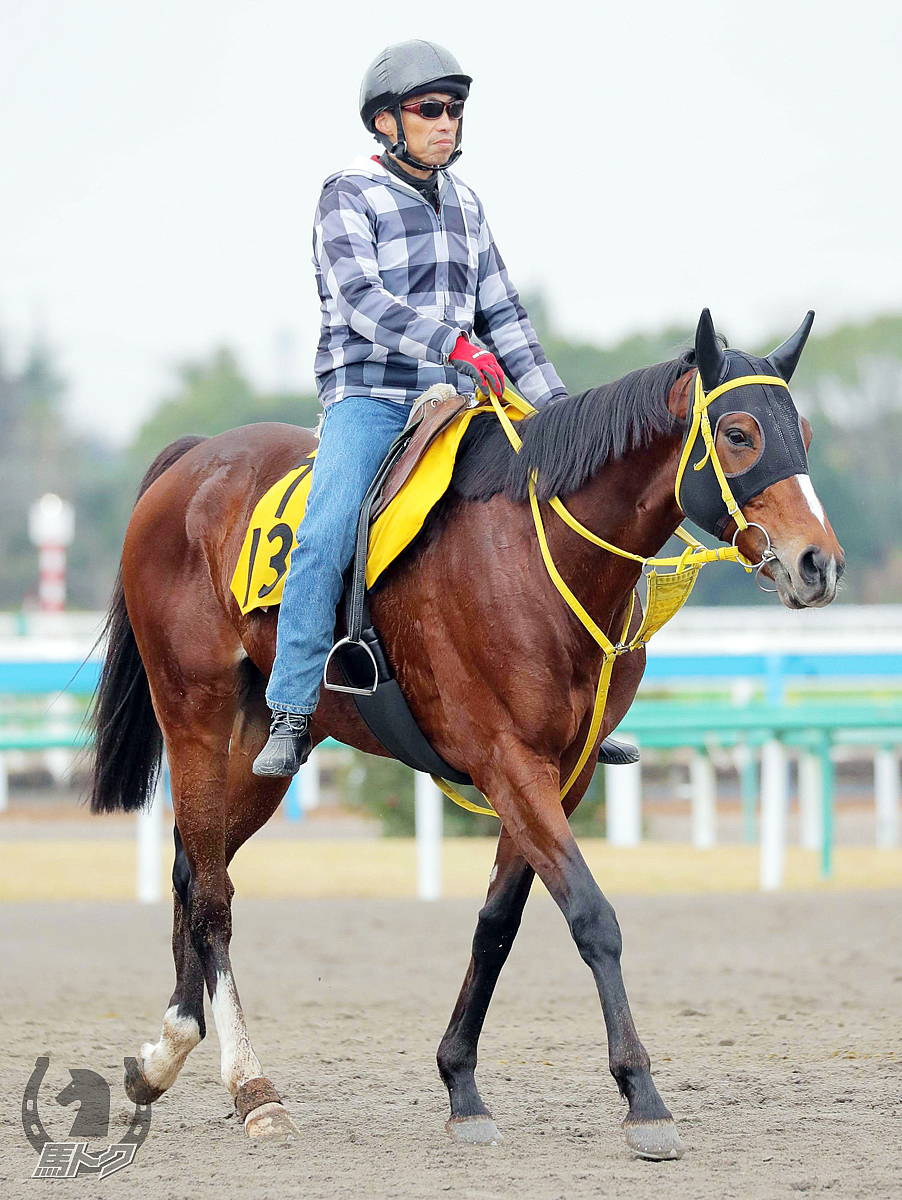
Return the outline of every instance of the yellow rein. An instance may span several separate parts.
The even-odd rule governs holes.
[[[549,549],[536,493],[534,471],[528,486],[530,505],[544,565],[559,594],[603,652],[603,662],[595,697],[592,717],[584,748],[559,794],[562,802],[589,760],[603,720],[615,658],[641,647],[686,602],[702,565],[717,561],[735,561],[751,570],[750,565],[735,546],[708,549],[680,527],[675,532],[686,544],[686,549],[680,556],[644,558],[605,541],[580,523],[556,495],[547,503],[567,525],[587,541],[611,553],[649,567],[674,566],[674,572],[662,576],[653,570],[647,575],[648,595],[644,617],[634,637],[627,642],[634,609],[635,592],[631,597],[620,641],[613,643],[576,598],[557,569]],[[718,479],[725,505],[741,531],[749,525],[737,506],[715,450],[707,406],[720,395],[744,384],[763,383],[786,385],[779,377],[748,376],[726,382],[706,396],[697,372],[691,428],[679,461],[675,490],[678,504],[681,481],[700,430],[706,451],[694,470],[700,470],[710,456]],[[470,802],[445,780],[433,775],[434,782],[452,801],[471,812],[497,816],[493,809]],[[514,450],[519,453],[523,443],[498,398],[490,392],[491,405]],[[525,415],[535,412],[533,406],[506,387],[502,401]]]

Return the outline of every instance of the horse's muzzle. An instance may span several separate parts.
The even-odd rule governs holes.
[[[834,554],[826,552],[819,546],[810,544],[799,553],[791,567],[787,567],[780,557],[774,565],[773,576],[781,601],[789,607],[795,608],[827,606],[835,597],[838,583],[845,570],[844,553]]]

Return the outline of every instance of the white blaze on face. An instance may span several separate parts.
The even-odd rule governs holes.
[[[826,519],[824,509],[815,491],[809,475],[805,474],[797,474],[795,477],[812,513],[826,531]]]
[[[233,1096],[244,1083],[261,1075],[260,1065],[251,1045],[243,1013],[239,1002],[236,988],[231,974],[220,974],[210,1001],[221,1049],[221,1073],[223,1081]]]

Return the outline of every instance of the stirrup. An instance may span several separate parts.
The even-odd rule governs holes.
[[[323,671],[323,687],[327,690],[341,693],[364,696],[373,696],[377,690],[379,679],[379,669],[374,655],[369,645],[364,641],[345,636],[335,643],[327,656]],[[373,682],[372,687],[359,687],[329,682],[327,677],[330,663],[335,653],[347,645],[353,645],[366,651],[369,657],[373,670]]]

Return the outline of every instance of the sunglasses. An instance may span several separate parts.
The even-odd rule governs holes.
[[[417,103],[400,105],[403,110],[414,112],[425,120],[433,121],[439,119],[446,110],[450,119],[458,120],[462,117],[464,109],[464,100],[454,100],[450,102],[444,102],[437,100],[426,100]]]

